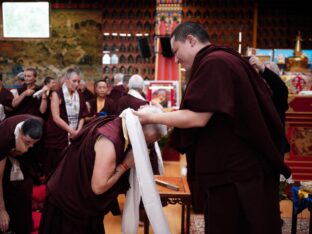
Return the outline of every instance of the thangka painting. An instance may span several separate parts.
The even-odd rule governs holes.
[[[312,128],[310,127],[306,127],[302,126],[302,127],[297,126],[293,126],[288,128],[288,137],[291,149],[291,153],[290,151],[291,156],[310,157],[312,157]]]
[[[312,88],[312,73],[308,73],[290,72],[285,72],[281,77],[287,86],[289,90],[289,94],[298,94],[303,91],[310,91]]]
[[[37,69],[38,73],[38,83],[42,83],[42,79],[46,76],[51,76],[57,78],[61,77],[69,67],[76,67],[80,69],[83,79],[88,80],[93,80],[101,78],[101,58],[102,54],[101,47],[102,41],[101,34],[101,11],[97,10],[51,9],[51,36],[49,39],[39,40],[0,40],[0,70],[3,74],[6,84],[13,84],[15,76],[21,71],[28,67],[33,67]]]

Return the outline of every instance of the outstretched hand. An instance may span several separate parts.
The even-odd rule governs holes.
[[[150,119],[151,114],[146,112],[140,111],[140,108],[138,111],[132,110],[133,114],[137,116],[138,116],[139,120],[142,125],[150,123],[149,121],[149,117]]]
[[[144,109],[145,106],[149,106],[147,105],[142,105],[137,111],[133,110],[132,111],[134,115],[138,116],[139,120],[142,125],[146,124],[150,124],[153,123],[151,119],[151,116],[154,114],[144,111],[141,110]],[[153,101],[150,102],[151,105],[156,107],[163,111],[163,107],[158,103]]]
[[[156,106],[157,107],[163,111],[164,111],[164,109],[162,105],[158,102],[151,100],[150,103],[152,106]]]

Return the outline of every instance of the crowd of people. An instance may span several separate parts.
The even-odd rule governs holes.
[[[0,168],[1,185],[0,190],[0,231],[13,230],[16,234],[23,233],[30,233],[32,227],[31,210],[31,195],[34,182],[42,181],[47,187],[47,199],[42,220],[41,233],[64,233],[72,228],[76,228],[73,233],[89,228],[96,233],[103,233],[103,216],[109,211],[120,214],[117,198],[118,193],[126,193],[127,183],[127,176],[122,176],[133,164],[130,147],[125,149],[122,121],[118,116],[129,107],[137,110],[141,106],[149,103],[142,97],[143,79],[140,75],[134,75],[129,82],[129,87],[123,83],[123,74],[116,74],[115,83],[101,79],[94,82],[94,92],[89,91],[81,77],[80,71],[75,68],[68,69],[59,83],[53,77],[46,77],[41,87],[36,84],[37,74],[36,70],[32,68],[26,68],[23,74],[18,74],[17,81],[24,81],[15,89],[10,91],[4,87],[1,74],[0,81],[0,100],[3,116],[0,123],[0,130],[9,133],[1,135],[0,140],[1,163]],[[66,192],[71,184],[82,184],[80,192],[84,191],[94,203],[78,217],[73,218],[77,213],[78,206],[73,210],[64,204],[68,196]],[[148,140],[148,146],[154,173],[159,174],[158,158],[154,146],[154,140]],[[80,194],[76,193],[78,188],[72,190],[71,199],[82,205],[81,209],[86,208]],[[33,126],[23,129],[29,121],[35,121],[40,127],[40,134],[32,136]],[[55,212],[60,212],[64,215],[57,220],[51,220]],[[12,180],[13,168],[22,174],[17,176],[17,180]],[[96,215],[98,219],[81,222],[86,217]],[[66,226],[54,225],[62,219],[66,220]],[[60,174],[65,172],[70,173],[64,177],[69,179],[68,184]],[[77,151],[83,152],[82,158],[78,159]],[[153,136],[154,131],[148,131],[147,137]],[[75,163],[81,163],[77,167],[75,172]],[[71,180],[77,176],[78,182]],[[160,134],[156,134],[154,138],[159,138]],[[61,178],[56,184],[56,178]],[[86,166],[85,172],[81,167]],[[61,199],[60,194],[66,196]],[[63,186],[67,188],[62,192]],[[97,206],[97,211],[92,211]],[[103,197],[100,202],[99,197]],[[21,134],[17,135],[20,130]]]
[[[40,230],[40,234],[82,233],[105,233],[103,222],[104,215],[110,211],[118,212],[117,196],[129,189],[127,170],[134,165],[133,156],[122,118],[118,117],[126,108],[132,108],[143,126],[153,124],[160,124],[174,127],[170,143],[173,148],[186,155],[187,163],[187,178],[191,189],[193,206],[203,208],[205,219],[205,233],[211,234],[218,233],[260,233],[277,234],[281,232],[278,190],[280,173],[287,178],[292,174],[283,161],[283,155],[289,148],[283,129],[287,104],[288,90],[277,74],[254,56],[248,60],[232,49],[210,44],[208,33],[199,24],[187,22],[177,26],[171,36],[171,44],[176,62],[181,64],[188,71],[190,75],[179,110],[172,112],[156,112],[142,111],[148,103],[143,92],[143,78],[137,74],[132,76],[126,86],[123,80],[123,74],[116,74],[113,82],[101,79],[94,82],[94,91],[90,93],[77,68],[69,68],[59,83],[54,77],[46,77],[41,87],[36,84],[37,72],[34,68],[26,68],[23,74],[18,74],[17,79],[23,83],[15,90],[6,90],[0,77],[0,231],[12,230],[17,234],[29,234],[32,228],[31,213],[31,193],[33,184],[37,177],[43,178],[47,188],[47,193]],[[154,175],[162,173],[162,160],[155,142],[162,136],[157,129],[143,128]]]

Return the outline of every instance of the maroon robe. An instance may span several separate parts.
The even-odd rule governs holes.
[[[19,162],[25,179],[21,181],[10,181],[11,162],[7,158],[3,178],[3,194],[6,210],[10,217],[9,230],[14,230],[16,234],[30,234],[32,227],[32,197],[31,199],[33,185],[32,170],[32,166],[35,164],[33,154],[31,152],[15,157]],[[37,117],[29,115],[17,115],[6,119],[0,123],[0,160],[6,158],[10,151],[15,148],[15,136],[14,132],[17,124],[30,118],[35,118],[43,122],[42,120]]]
[[[201,192],[206,191],[206,232],[213,233],[218,226],[218,219],[224,221],[220,233],[245,233],[245,229],[251,233],[281,233],[278,203],[278,181],[279,173],[289,176],[290,172],[283,162],[282,156],[279,151],[283,132],[283,128],[271,99],[270,93],[262,80],[248,62],[243,59],[238,53],[230,49],[213,46],[207,46],[198,52],[194,60],[189,79],[180,108],[187,109],[197,112],[214,112],[207,125],[201,128],[181,129],[175,128],[172,135],[171,145],[181,153],[186,153],[188,173],[188,181],[198,183],[202,186]],[[222,210],[237,210],[237,213],[231,211],[226,218],[218,216]],[[224,207],[222,200],[228,200],[232,206]],[[235,222],[231,223],[235,219],[238,223],[238,231]],[[242,217],[239,221],[234,218],[238,216]],[[240,209],[233,206],[238,204]],[[258,228],[258,232],[251,232]],[[231,193],[236,193],[232,197]]]
[[[83,95],[86,102],[87,102],[95,98],[95,95],[87,88],[85,88],[84,91],[81,91],[82,95]]]
[[[113,86],[111,91],[109,95],[107,96],[110,98],[114,101],[118,101],[118,99],[125,95],[127,95],[127,91],[125,87],[122,85],[117,85]]]
[[[124,110],[128,108],[133,108],[131,109],[137,110],[142,106],[148,104],[148,101],[142,100],[133,96],[129,94],[126,94],[118,100],[117,109],[119,114]]]
[[[98,100],[95,98],[91,100],[89,100],[90,107],[90,111],[89,116],[95,116],[93,115],[100,116],[104,116],[100,113],[105,111],[106,115],[115,115],[117,112],[116,107],[116,103],[112,100],[110,98],[106,97],[104,107],[100,110],[97,109],[97,104],[96,100]]]
[[[47,121],[45,122],[45,126],[44,145],[47,150],[46,158],[44,168],[45,166],[45,175],[47,175],[53,170],[60,159],[60,154],[62,150],[68,146],[69,140],[68,136],[68,132],[61,128],[54,122],[53,117],[51,111]],[[68,125],[68,120],[63,92],[61,87],[58,91],[56,91],[61,102],[59,106],[60,110],[60,116]],[[85,101],[81,93],[78,92],[80,100],[79,120],[87,116],[88,112]]]
[[[87,124],[73,140],[71,145],[64,151],[64,157],[48,182],[47,187],[48,194],[43,216],[41,222],[40,233],[45,234],[56,233],[61,234],[65,233],[86,234],[100,234],[104,233],[103,226],[103,216],[110,210],[116,199],[119,193],[124,192],[129,187],[128,180],[128,173],[124,174],[109,190],[99,195],[94,194],[91,187],[91,181],[95,158],[94,144],[100,135],[105,136],[113,142],[116,153],[116,166],[123,161],[125,154],[124,150],[125,140],[123,136],[121,118],[117,117],[102,117],[94,120]]]
[[[10,114],[11,113],[7,111],[6,108],[11,108],[12,110],[12,105],[13,95],[9,90],[3,87],[0,87],[0,105],[1,103],[4,107],[4,110],[7,118],[9,113]]]
[[[14,115],[25,114],[29,114],[37,116],[41,116],[40,110],[39,110],[41,102],[41,99],[33,98],[32,94],[31,96],[27,96],[21,101],[19,105],[14,108]],[[24,84],[22,87],[17,90],[19,95],[21,95],[26,89],[27,91],[27,86]],[[35,92],[41,89],[42,88],[36,85],[34,89],[33,89]]]

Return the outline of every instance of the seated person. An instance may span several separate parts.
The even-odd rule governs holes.
[[[106,117],[96,118],[85,126],[78,135],[73,138],[71,143],[63,152],[62,160],[55,171],[52,175],[47,184],[47,195],[40,226],[40,234],[56,234],[54,233],[62,234],[66,233],[85,234],[101,234],[105,233],[103,223],[103,219],[106,213],[109,212],[119,194],[126,191],[129,187],[127,170],[134,165],[133,155],[128,143],[128,136],[123,117],[108,116]],[[154,142],[160,138],[164,126],[156,125],[147,125],[142,127],[147,144],[148,143]],[[142,111],[149,109],[153,112],[153,108],[145,108]]]

